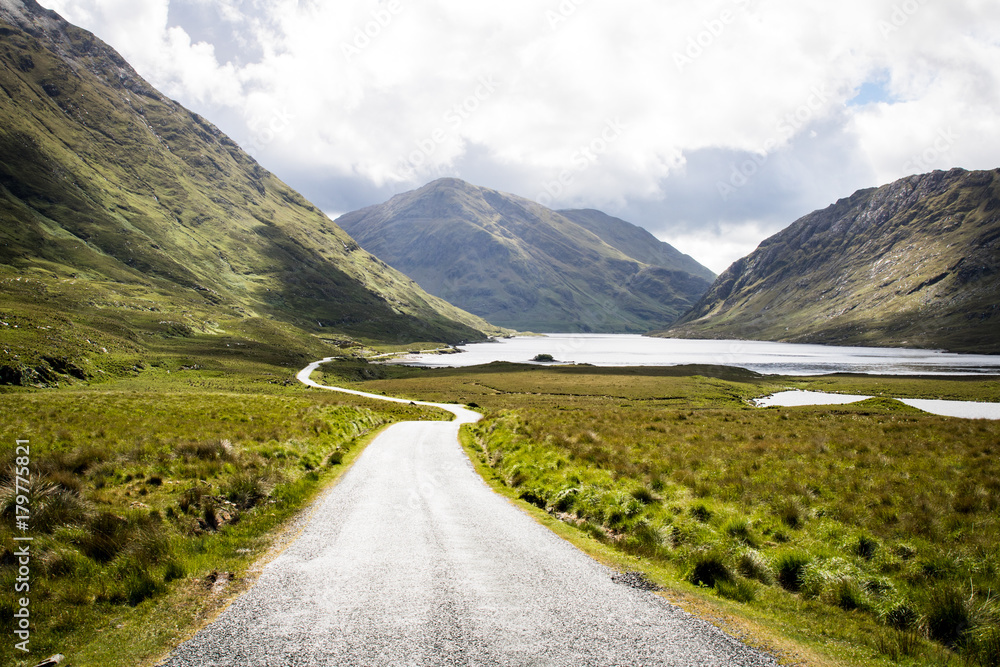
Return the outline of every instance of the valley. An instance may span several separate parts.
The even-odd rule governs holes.
[[[323,365],[310,378],[322,384],[402,398],[398,404],[310,390],[293,379],[292,371],[264,364],[213,364],[204,356],[196,370],[152,365],[133,376],[101,384],[0,392],[4,439],[29,436],[41,488],[33,532],[47,582],[37,589],[37,650],[70,653],[76,664],[151,664],[257,578],[256,560],[284,533],[277,529],[341,474],[383,423],[442,418],[411,401],[466,404],[486,416],[462,433],[467,453],[493,487],[564,538],[620,571],[639,571],[666,591],[665,597],[698,615],[725,619],[725,628],[791,660],[812,664],[938,664],[987,656],[994,619],[988,591],[996,585],[996,472],[992,466],[999,422],[934,417],[882,397],[849,406],[756,409],[746,401],[790,387],[843,393],[1000,401],[997,381],[991,377],[766,376],[723,366],[620,368],[518,366],[505,363],[462,369],[411,369],[346,358]],[[795,557],[801,569],[785,575],[786,560]],[[105,548],[91,542],[109,530]]]
[[[719,275],[636,224],[592,208],[555,208],[449,175],[415,187],[374,166],[364,206],[332,219],[213,124],[153,87],[112,47],[32,0],[0,0],[0,440],[0,630],[0,663],[28,667],[58,653],[74,666],[199,665],[246,655],[249,663],[328,662],[581,662],[995,667],[1000,661],[1000,421],[928,415],[899,399],[1000,402],[1000,170],[937,169],[857,192],[793,222]],[[755,407],[753,401],[784,391],[830,392],[864,399],[845,405]],[[665,178],[686,156],[657,154],[644,165]],[[342,84],[356,96],[330,115],[373,102],[354,89],[360,78]],[[461,351],[469,342],[513,352],[509,358]],[[30,655],[9,641],[19,631],[30,634]],[[334,190],[359,181],[332,179],[319,189]],[[30,569],[15,552],[30,540]],[[643,191],[665,196],[665,180]],[[30,606],[30,624],[14,615]]]

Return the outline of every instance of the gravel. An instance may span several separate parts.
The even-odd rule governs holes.
[[[617,573],[599,564],[539,524],[484,484],[458,445],[458,422],[410,422],[393,425],[369,445],[336,487],[322,497],[299,538],[264,569],[256,585],[221,614],[216,621],[174,651],[163,664],[168,666],[471,665],[777,665],[773,657],[752,649],[649,591],[648,581],[636,573]],[[467,410],[456,410],[465,422],[477,418]]]

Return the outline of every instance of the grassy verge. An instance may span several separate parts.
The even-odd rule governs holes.
[[[330,365],[324,369],[369,389],[417,398],[474,403],[486,411],[486,419],[467,430],[475,456],[509,495],[562,522],[582,540],[643,570],[712,617],[720,613],[737,619],[729,624],[811,664],[997,665],[1000,660],[1000,463],[1000,423],[929,416],[884,397],[849,406],[761,410],[748,407],[745,399],[789,386],[885,395],[998,400],[996,379],[792,378],[761,377],[729,369],[648,369],[528,368],[499,364],[477,369],[422,371],[389,368],[370,380],[355,367]]]
[[[341,472],[378,428],[400,419],[442,419],[435,411],[330,394],[286,383],[281,369],[263,367],[240,375],[204,368],[182,370],[151,366],[134,378],[95,386],[66,387],[56,390],[12,390],[0,394],[0,441],[5,443],[0,469],[0,550],[0,590],[14,592],[18,566],[13,539],[16,508],[14,440],[30,439],[30,544],[31,655],[13,649],[13,639],[4,640],[0,653],[2,664],[32,665],[51,653],[64,653],[74,665],[146,665],[192,631],[248,580],[248,568],[268,547],[281,527]],[[0,633],[14,638],[15,595],[0,595]]]

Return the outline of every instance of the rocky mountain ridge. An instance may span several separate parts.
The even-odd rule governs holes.
[[[671,336],[752,339],[838,344],[938,348],[956,351],[1000,353],[1000,170],[970,172],[956,169],[909,177],[879,188],[862,190],[824,209],[808,215],[761,243],[754,252],[736,262],[717,279],[710,290],[678,324],[661,335]]]

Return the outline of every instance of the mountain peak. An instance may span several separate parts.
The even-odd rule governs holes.
[[[430,182],[421,188],[418,189],[422,190],[427,189],[452,188],[465,190],[480,189],[476,186],[474,186],[465,181],[455,177],[443,177]]]
[[[600,219],[600,224],[588,225],[523,198],[446,177],[394,197],[385,203],[344,215],[336,221],[364,247],[416,280],[426,290],[502,326],[538,331],[644,332],[676,319],[705,291],[714,274],[639,228],[594,210],[586,218]]]

